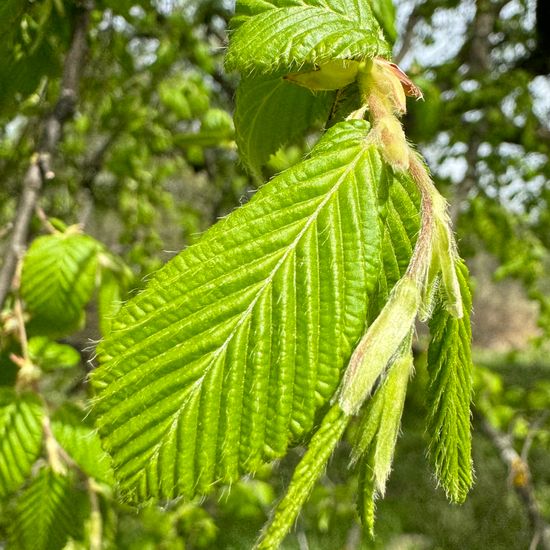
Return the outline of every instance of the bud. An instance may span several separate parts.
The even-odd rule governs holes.
[[[401,124],[398,119],[391,115],[381,118],[376,122],[375,129],[380,150],[384,160],[396,170],[404,171],[409,168],[409,158],[410,150]]]
[[[353,353],[344,375],[338,396],[338,402],[343,411],[348,415],[353,415],[357,413],[365,400],[371,392],[377,380],[387,367],[391,365],[395,359],[401,355],[401,346],[407,341],[420,306],[420,291],[415,280],[405,275],[394,287],[388,301],[378,316],[368,329]]]

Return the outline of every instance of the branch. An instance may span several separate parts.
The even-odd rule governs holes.
[[[56,151],[61,138],[64,125],[74,114],[78,92],[78,86],[84,63],[84,59],[87,49],[87,32],[93,0],[89,0],[80,4],[79,10],[75,19],[75,24],[71,44],[66,56],[61,83],[61,90],[59,98],[53,110],[46,120],[38,149],[32,156],[31,161],[23,180],[22,192],[15,217],[13,230],[4,255],[4,259],[0,273],[0,311],[10,291],[18,259],[22,256],[25,248],[32,216],[41,190],[45,182],[56,177],[50,166],[50,159]]]
[[[418,12],[421,5],[417,5],[413,10],[407,22],[407,24],[403,34],[403,39],[399,51],[393,56],[393,60],[398,66],[402,62],[404,58],[411,48],[414,36],[414,32],[417,24],[421,18]]]
[[[544,550],[550,550],[550,525],[541,514],[536,498],[530,470],[528,464],[514,448],[509,437],[494,427],[486,418],[482,417],[480,423],[482,430],[498,451],[502,462],[508,467],[510,483],[521,501],[524,505],[534,534],[531,548],[535,550],[539,545]]]

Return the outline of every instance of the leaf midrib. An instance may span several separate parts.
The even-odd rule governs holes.
[[[262,285],[231,331],[224,342],[213,353],[202,375],[193,382],[191,387],[185,393],[181,404],[172,415],[168,415],[167,422],[168,426],[160,436],[158,441],[152,449],[149,458],[157,456],[166,438],[177,424],[184,408],[191,398],[201,391],[203,381],[210,372],[211,368],[226,350],[237,332],[243,324],[252,313],[257,302],[272,283],[279,270],[287,259],[296,249],[302,238],[318,217],[324,208],[337,193],[342,185],[364,154],[368,153],[368,148],[362,146],[359,151],[348,164],[339,178],[314,211],[305,222],[303,227],[287,248]],[[123,426],[117,426],[118,430]]]

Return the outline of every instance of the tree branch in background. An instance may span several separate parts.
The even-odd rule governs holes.
[[[0,273],[0,311],[3,306],[7,296],[10,291],[17,263],[24,250],[32,217],[41,189],[46,181],[53,179],[55,175],[51,167],[51,158],[55,152],[62,135],[63,126],[74,114],[78,92],[78,86],[84,63],[84,59],[87,49],[87,32],[92,4],[92,0],[79,4],[79,10],[76,15],[72,41],[65,60],[61,84],[60,96],[52,112],[45,121],[43,133],[40,140],[38,149],[32,156],[30,165],[23,179],[23,187],[15,218],[11,237],[4,254],[4,259]]]
[[[404,58],[410,49],[413,41],[415,28],[417,24],[420,20],[419,12],[419,4],[413,10],[410,15],[405,28],[403,35],[403,39],[399,50],[394,56],[394,61],[397,65],[401,64]]]
[[[538,548],[545,550],[550,550],[550,526],[541,513],[536,499],[530,471],[527,461],[515,450],[509,437],[498,430],[485,418],[480,418],[480,424],[483,431],[498,451],[500,458],[509,470],[509,481],[525,508],[529,521],[534,533],[530,550]]]

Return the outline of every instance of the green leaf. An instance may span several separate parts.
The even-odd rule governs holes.
[[[376,318],[384,306],[393,287],[404,274],[408,266],[420,227],[420,199],[418,190],[410,178],[397,174],[388,187],[380,189],[379,210],[383,221],[382,254],[383,265],[378,283],[377,299],[371,301],[371,307],[369,313],[369,325]]]
[[[84,315],[84,307],[91,298],[96,284],[98,250],[101,245],[91,237],[68,232],[38,237],[33,242],[24,258],[21,282],[21,294],[32,317],[30,329],[48,335],[62,335],[74,329]]]
[[[331,455],[349,422],[349,416],[345,415],[338,405],[334,405],[325,416],[320,427],[315,433],[310,442],[307,450],[294,472],[291,482],[283,499],[278,503],[271,521],[255,547],[256,550],[266,550],[278,548],[284,537],[294,523],[298,514],[316,482],[322,474]]]
[[[41,336],[31,337],[28,343],[28,349],[30,358],[33,363],[45,371],[53,371],[57,369],[63,369],[72,368],[78,365],[81,359],[79,352],[70,345],[62,344],[53,341],[46,337]]]
[[[102,266],[98,297],[99,323],[102,335],[105,336],[110,332],[113,318],[120,309],[130,287],[133,281],[133,274],[129,267],[124,264],[118,257],[111,254],[100,254],[100,262]]]
[[[397,31],[395,25],[395,8],[392,0],[370,0],[370,4],[375,17],[383,30],[386,37],[391,44],[393,44],[397,38]]]
[[[93,426],[89,414],[72,404],[66,404],[55,412],[51,421],[53,435],[57,441],[81,469],[90,477],[102,482],[109,484],[113,483],[113,474],[109,457],[102,448],[99,437]]]
[[[374,396],[368,403],[363,415],[358,431],[358,439],[354,447],[352,455],[352,462],[360,461],[359,470],[359,482],[358,509],[362,522],[368,529],[372,537],[374,533],[374,518],[376,497],[384,495],[386,483],[390,473],[405,401],[408,382],[413,369],[413,358],[411,348],[412,335],[410,335],[400,355],[395,361]]]
[[[42,445],[42,426],[43,410],[39,397],[32,393],[26,393],[19,395],[11,389],[5,388],[0,388],[0,496],[3,496],[17,489],[29,475],[32,467],[40,453]]]
[[[122,487],[138,496],[189,494],[207,491],[215,480],[229,481],[255,469],[265,461],[284,455],[288,445],[303,438],[314,426],[315,412],[331,398],[354,346],[364,330],[369,297],[376,285],[380,263],[380,232],[376,203],[376,187],[390,175],[375,148],[365,140],[369,126],[362,120],[335,125],[313,150],[309,158],[267,183],[250,202],[211,228],[196,245],[191,246],[156,274],[145,291],[124,306],[114,323],[112,333],[98,348],[101,365],[91,376],[97,392],[98,427],[107,450],[111,453]]]
[[[464,500],[473,482],[471,451],[470,408],[472,393],[471,329],[469,315],[471,308],[471,297],[467,282],[467,267],[461,262],[456,264],[465,315],[459,320],[446,310],[444,301],[440,302],[429,324],[432,337],[428,351],[428,374],[429,372],[427,430],[430,438],[429,455],[437,478],[450,500],[460,502]]]
[[[327,120],[330,111],[331,103],[334,94],[328,93],[315,94],[309,90],[285,81],[281,75],[242,78],[237,90],[235,114],[236,139],[241,158],[254,175],[259,175],[261,166],[282,146],[289,144],[302,137],[307,130]]]
[[[357,509],[362,525],[367,528],[370,536],[374,539],[374,531],[377,491],[376,491],[374,471],[374,462],[375,446],[370,446],[367,453],[360,460],[358,472],[358,486]]]
[[[280,69],[290,71],[308,65],[312,68],[316,65],[340,59],[364,60],[379,55],[389,55],[390,51],[379,26],[367,2],[357,2],[353,0],[308,0],[285,2],[279,7],[262,0],[250,0],[240,3],[239,10],[245,9],[249,16],[241,15],[236,19],[237,28],[231,36],[230,44],[225,61],[227,70],[237,70],[244,74],[255,72],[263,74],[273,73]]]
[[[82,540],[84,521],[89,514],[88,500],[85,493],[76,489],[71,478],[54,473],[50,468],[42,468],[18,499],[15,511],[15,517],[10,529],[11,534],[10,548],[25,550],[61,550],[65,545],[69,537]]]

